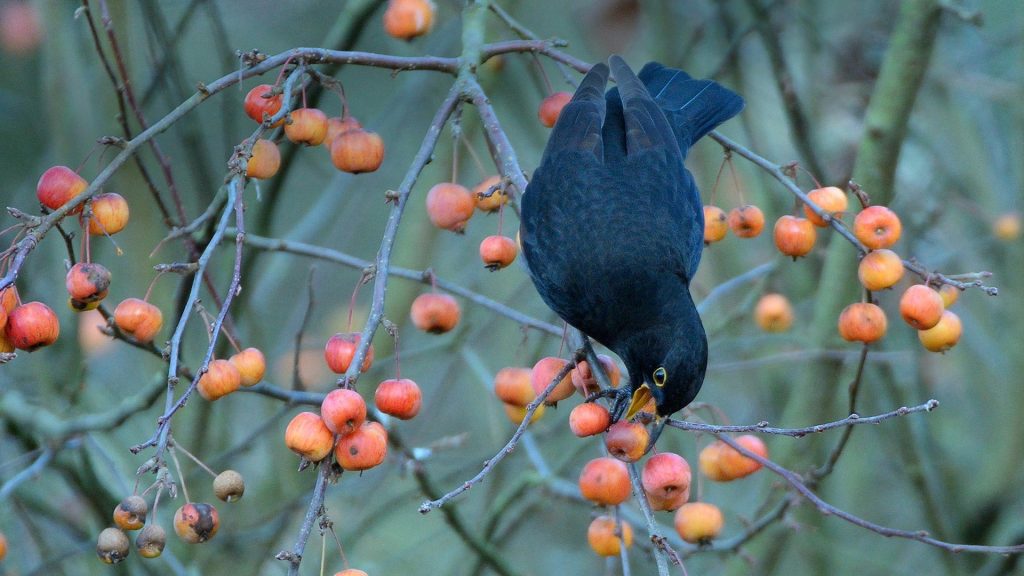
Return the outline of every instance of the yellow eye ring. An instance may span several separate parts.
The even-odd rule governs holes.
[[[664,367],[659,367],[654,371],[652,375],[654,383],[659,388],[664,386],[667,380],[667,372]]]

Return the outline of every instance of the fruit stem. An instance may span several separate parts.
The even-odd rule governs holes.
[[[215,478],[217,477],[217,473],[214,471],[198,458],[189,451],[179,444],[175,443],[176,448],[181,451],[198,465]]]
[[[176,455],[176,451],[174,446],[169,446],[169,452],[172,460],[175,466],[185,499],[187,504],[191,502],[191,500],[187,489],[187,485],[183,473],[182,475],[180,464]]]
[[[725,166],[731,155],[731,151],[727,148],[723,148],[724,152],[723,159],[716,176],[708,201],[708,205],[715,205],[715,197]]]
[[[487,178],[487,173],[479,156],[472,146],[468,139],[462,133],[460,140],[470,154],[471,158],[478,169],[482,178]]]
[[[548,76],[536,52],[533,52],[532,55],[534,61],[539,71],[546,89],[548,97],[554,93],[552,85]]]
[[[732,152],[728,151],[725,157],[725,162],[728,166],[733,184],[734,188],[738,194],[740,202],[740,206],[743,206],[747,204],[743,190],[739,183],[739,182],[732,158]]]
[[[156,282],[167,270],[160,270],[150,283],[144,296],[143,301],[148,303],[149,297],[150,299],[151,292],[154,287]]]

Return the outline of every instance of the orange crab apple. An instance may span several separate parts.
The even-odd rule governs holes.
[[[50,307],[41,302],[29,302],[16,307],[8,314],[5,335],[10,344],[18,349],[31,352],[37,349],[54,343],[59,335],[59,322],[56,315]]]
[[[531,375],[531,382],[534,392],[539,396],[551,383],[565,367],[568,361],[555,357],[546,357],[539,360],[533,367]],[[567,372],[558,382],[545,399],[546,404],[554,404],[571,396],[575,391],[570,376]]]
[[[404,378],[400,379],[390,379],[382,381],[375,390],[374,403],[381,412],[403,420],[411,419],[419,413],[422,401],[422,394],[417,384],[411,379]]]
[[[461,310],[456,300],[447,294],[431,293],[425,293],[417,297],[411,305],[410,316],[413,323],[418,329],[431,333],[438,334],[448,332],[458,325],[461,318]]]
[[[546,127],[550,128],[554,126],[562,110],[565,106],[572,98],[572,93],[562,91],[551,94],[542,101],[538,110],[538,117],[541,123]]]
[[[816,241],[816,233],[813,225],[809,220],[788,215],[784,215],[777,220],[774,229],[774,239],[776,246],[780,252],[795,259],[807,255],[813,248]]]
[[[334,447],[334,435],[320,416],[312,412],[301,412],[290,421],[285,432],[285,444],[291,451],[312,462],[318,462],[327,456]]]
[[[92,235],[113,235],[123,230],[127,225],[130,215],[128,203],[122,196],[116,193],[105,193],[94,196],[90,202],[92,215],[88,222],[88,232]]]
[[[840,218],[842,214],[848,207],[848,200],[846,195],[840,188],[833,186],[828,186],[811,190],[808,194],[808,198],[825,212],[834,218]],[[811,209],[806,204],[803,208],[805,215],[812,224],[818,227],[827,227],[828,223]]]
[[[875,205],[866,208],[857,214],[854,221],[853,232],[857,239],[870,249],[888,248],[899,240],[901,233],[901,222],[896,213],[884,206]]]
[[[362,337],[361,333],[336,333],[326,342],[324,353],[325,361],[333,373],[342,374],[347,372],[354,358]],[[366,372],[372,365],[374,358],[374,349],[372,343],[368,348],[360,367],[360,372]]]
[[[426,210],[431,223],[436,227],[458,233],[462,233],[473,214],[476,206],[475,196],[467,188],[455,183],[443,182],[435,185],[428,191],[426,198]]]
[[[609,427],[611,420],[611,416],[609,410],[602,405],[592,402],[585,402],[574,407],[569,416],[569,426],[574,435],[578,437],[586,437],[596,435],[604,432]]]
[[[36,193],[38,201],[51,210],[57,210],[83,192],[88,188],[88,182],[71,169],[65,166],[58,165],[47,169],[41,176],[37,184]],[[80,212],[82,208],[80,204],[72,213]]]
[[[159,308],[141,299],[135,298],[127,298],[117,305],[114,312],[114,320],[119,329],[132,336],[140,343],[147,343],[151,342],[162,326],[162,313]]]
[[[206,373],[201,376],[197,385],[197,390],[202,397],[209,401],[214,401],[238,390],[241,385],[241,374],[234,364],[224,359],[215,359],[210,362]]]
[[[285,124],[284,131],[287,138],[293,143],[314,146],[320,145],[325,139],[327,135],[328,123],[327,116],[317,108],[300,108],[289,113],[290,121]]]
[[[899,305],[902,318],[912,327],[919,330],[926,330],[935,326],[940,320],[944,311],[944,303],[940,294],[928,285],[918,284],[909,287],[901,297]]]
[[[367,410],[365,402],[362,397],[355,390],[340,388],[333,390],[326,395],[321,405],[321,415],[323,422],[329,431],[343,436],[351,433],[361,426],[365,420]]]
[[[884,311],[877,305],[870,303],[856,303],[848,305],[842,312],[838,322],[839,335],[845,340],[871,343],[881,339],[885,336],[887,329],[887,321]]]
[[[376,171],[382,163],[385,152],[384,140],[377,133],[359,128],[346,131],[339,134],[331,144],[330,148],[332,161],[336,168],[345,172],[356,174]]]
[[[631,547],[633,539],[633,529],[629,523],[621,520],[621,539],[618,533],[616,518],[604,515],[594,519],[589,526],[587,535],[589,544],[596,554],[601,556],[610,557],[620,555],[620,548],[624,544],[627,549]]]
[[[613,506],[625,502],[631,496],[631,486],[628,469],[625,463],[614,458],[606,457],[594,458],[586,464],[582,470],[578,482],[581,494],[586,499],[597,504]]]
[[[761,232],[764,226],[765,220],[763,212],[756,206],[752,205],[746,205],[735,208],[729,212],[727,219],[727,223],[729,227],[736,236],[742,238],[752,238],[758,236]]]
[[[861,283],[867,290],[876,291],[892,287],[904,276],[904,270],[902,259],[896,253],[888,249],[882,248],[870,252],[863,257],[858,267],[858,276]]]
[[[706,205],[703,207],[704,223],[704,232],[703,239],[705,245],[709,245],[725,238],[729,229],[727,215],[721,208],[711,205]]]

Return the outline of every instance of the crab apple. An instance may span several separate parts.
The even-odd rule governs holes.
[[[370,422],[359,427],[351,434],[340,437],[334,449],[335,458],[337,462],[344,470],[359,471],[370,469],[382,463],[387,455],[387,434],[383,427],[378,424]]]
[[[611,557],[620,555],[620,548],[624,542],[626,549],[631,547],[633,539],[633,529],[627,521],[621,521],[621,540],[617,533],[617,524],[614,517],[603,515],[594,519],[589,526],[587,534],[589,546],[600,556]]]
[[[726,477],[722,471],[720,465],[720,455],[725,444],[719,441],[715,441],[704,447],[699,454],[698,461],[699,468],[704,475],[710,479],[716,481],[727,481],[732,479]]]
[[[286,137],[292,142],[298,144],[304,144],[308,146],[319,146],[327,136],[327,117],[321,110],[314,108],[300,108],[289,113],[290,122],[285,122],[284,129]]]
[[[321,405],[321,419],[329,431],[343,436],[351,433],[361,426],[365,420],[367,411],[364,399],[354,390],[342,388],[332,390],[326,395]]]
[[[390,379],[382,381],[375,390],[374,403],[381,412],[403,420],[408,420],[416,416],[420,409],[422,401],[422,394],[417,384],[411,379],[401,378],[403,379]]]
[[[166,544],[166,533],[162,527],[156,524],[150,523],[144,527],[136,537],[135,546],[140,556],[149,559],[155,558],[160,556]]]
[[[288,448],[300,456],[312,462],[318,462],[330,453],[334,445],[334,435],[320,416],[312,412],[301,412],[294,417],[287,426],[285,433],[285,443]]]
[[[899,218],[893,211],[886,207],[877,205],[868,207],[857,214],[854,221],[853,232],[857,239],[870,249],[888,248],[893,245],[899,240],[901,233],[901,223]]]
[[[3,333],[7,323],[8,314],[6,310],[2,307],[0,307],[0,334]]]
[[[569,426],[574,435],[581,438],[595,435],[603,433],[609,427],[611,420],[610,412],[602,405],[592,402],[585,402],[574,407],[569,416]]]
[[[517,255],[517,247],[515,241],[508,237],[500,235],[492,235],[485,238],[481,243],[479,249],[480,256],[486,268],[491,271],[495,271],[509,266],[515,259]]]
[[[729,228],[727,215],[721,208],[711,205],[705,205],[703,208],[704,222],[704,234],[703,238],[705,246],[723,240],[727,234]]]
[[[247,387],[252,386],[261,381],[265,373],[266,365],[265,357],[261,351],[254,347],[249,347],[231,356],[228,360],[237,370],[240,375],[240,385]]]
[[[359,128],[340,133],[331,144],[330,150],[332,162],[339,170],[354,174],[376,171],[382,163],[385,151],[384,141],[377,133]]]
[[[580,360],[570,373],[573,385],[578,392],[585,396],[600,389],[600,384],[586,360]],[[612,388],[618,388],[621,378],[621,371],[616,363],[609,356],[602,354],[598,354],[598,359],[604,369]]]
[[[461,310],[456,300],[447,294],[425,293],[417,297],[411,305],[410,316],[413,323],[418,329],[431,333],[438,334],[450,331],[459,323],[461,316]]]
[[[752,238],[758,236],[763,229],[765,220],[763,212],[756,206],[752,205],[746,205],[735,208],[729,212],[727,219],[728,226],[737,237],[746,238]]]
[[[273,141],[265,139],[259,139],[252,145],[252,154],[247,163],[246,176],[255,179],[267,179],[272,177],[278,172],[281,162],[280,151],[277,145]]]
[[[184,541],[192,544],[205,542],[214,537],[219,528],[219,515],[217,509],[212,504],[197,502],[190,502],[179,507],[175,513],[173,523],[176,534]]]
[[[721,448],[717,455],[718,459],[717,465],[725,481],[746,477],[761,469],[762,465],[757,461],[744,455],[724,442],[721,442]],[[736,443],[745,449],[763,458],[767,458],[768,454],[767,448],[763,441],[757,436],[751,435],[743,435],[735,439]]]
[[[350,568],[337,572],[336,572],[334,576],[368,576],[367,572],[357,569]]]
[[[554,126],[562,110],[569,102],[572,98],[572,94],[568,92],[560,91],[554,93],[543,99],[538,110],[538,117],[542,125],[549,128]]]
[[[816,239],[816,233],[813,225],[809,220],[788,215],[784,215],[777,220],[774,229],[774,239],[776,246],[780,252],[795,259],[806,255],[813,249]]]
[[[653,510],[675,510],[688,501],[692,475],[690,466],[684,458],[677,454],[669,452],[663,452],[648,459],[643,468],[641,476],[642,485]]]
[[[46,170],[38,180],[36,192],[38,201],[51,210],[57,210],[83,192],[88,188],[88,182],[71,169],[65,166],[55,166]],[[82,211],[80,206],[71,211],[75,213]]]
[[[198,393],[207,401],[214,401],[238,390],[241,385],[241,375],[238,369],[229,360],[221,359],[215,359],[210,362],[207,371],[201,376],[197,386]]]
[[[862,258],[858,267],[858,276],[861,283],[867,290],[876,291],[892,287],[902,279],[904,272],[902,260],[899,255],[888,249],[882,248],[870,252]]]
[[[55,342],[59,335],[59,323],[56,315],[50,307],[40,302],[30,302],[16,307],[9,313],[5,333],[8,340],[15,348],[31,352],[41,347],[49,345]]]
[[[243,496],[245,488],[244,478],[241,474],[234,470],[229,469],[222,472],[215,477],[213,483],[213,487],[214,493],[218,499],[227,502],[233,502],[238,500]]]
[[[960,289],[952,285],[944,284],[939,289],[939,293],[942,298],[945,310],[949,308],[958,300],[960,293]]]
[[[325,361],[333,373],[342,374],[347,372],[356,353],[362,337],[361,333],[336,333],[326,342],[324,353]],[[372,343],[368,348],[360,367],[360,372],[366,372],[372,365],[374,358],[374,349]]]
[[[1012,242],[1021,236],[1022,226],[1021,215],[1015,212],[1000,215],[992,222],[992,230],[993,234],[996,238],[1005,242]]]
[[[525,406],[536,398],[536,394],[533,389],[531,378],[532,371],[528,368],[512,367],[506,367],[498,371],[494,380],[494,390],[497,397],[503,402],[518,406]]]
[[[528,411],[527,407],[507,403],[503,403],[503,408],[508,419],[517,426],[521,424],[526,417]],[[537,406],[530,419],[529,423],[532,423],[540,419],[543,415],[546,407],[542,404]]]
[[[789,301],[784,295],[776,293],[770,293],[762,295],[755,306],[754,315],[755,322],[760,329],[766,332],[775,333],[784,332],[790,328],[793,322],[794,316],[793,308]]]
[[[909,287],[902,295],[899,303],[901,316],[912,327],[919,330],[926,330],[935,326],[940,321],[944,308],[944,301],[937,291],[926,285],[918,284]]]
[[[475,200],[477,209],[484,212],[495,212],[503,205],[507,203],[509,198],[505,192],[503,186],[500,186],[502,179],[500,175],[493,175],[483,180],[473,188],[472,193]],[[488,196],[482,196],[493,188],[493,192]]]
[[[86,305],[100,301],[106,297],[111,281],[111,274],[109,270],[100,264],[79,262],[70,268],[65,277],[66,288],[73,303],[73,307],[79,310],[84,309]],[[76,306],[81,303],[81,308]]]
[[[531,382],[534,392],[538,396],[543,392],[566,366],[568,361],[555,357],[546,357],[539,360],[532,369],[531,376]],[[565,373],[545,399],[545,403],[550,405],[568,398],[573,395],[575,391],[569,373]]]
[[[92,235],[113,235],[123,230],[127,225],[130,215],[128,203],[122,196],[116,193],[105,193],[94,196],[90,202],[90,206],[92,215],[88,222],[88,232]]]
[[[332,117],[327,120],[327,130],[325,138],[321,144],[327,146],[329,151],[330,146],[333,142],[340,134],[353,130],[362,129],[361,123],[353,116],[348,115],[343,117]]]
[[[18,0],[4,3],[0,10],[0,44],[7,53],[17,56],[24,56],[32,52],[39,46],[43,39],[43,29],[39,12],[31,2]]]
[[[625,463],[614,458],[606,457],[591,459],[582,470],[578,482],[581,494],[584,498],[597,504],[613,506],[623,503],[631,496],[631,484],[628,470]]]
[[[443,182],[435,185],[428,191],[426,198],[426,210],[431,223],[436,227],[458,233],[463,233],[469,220],[473,216],[476,205],[475,195],[466,188],[456,183]]]
[[[701,543],[706,542],[718,536],[724,524],[724,518],[717,506],[703,502],[693,502],[682,505],[676,512],[674,523],[677,532],[683,540],[692,543]]]
[[[435,6],[431,0],[389,0],[388,7],[383,14],[383,24],[385,32],[392,37],[408,41],[429,32],[433,26],[435,11]]]
[[[18,292],[15,286],[12,284],[0,291],[0,305],[8,314],[13,311],[15,307],[19,306],[20,299]]]
[[[933,352],[944,352],[956,345],[960,338],[962,333],[962,325],[958,316],[952,312],[947,310],[942,313],[940,321],[930,329],[918,331],[919,340],[926,349]]]
[[[628,462],[634,462],[640,459],[646,451],[649,440],[649,434],[647,430],[642,424],[620,420],[609,428],[605,437],[605,446],[609,453],[616,458]]]
[[[136,298],[127,298],[117,305],[114,312],[114,320],[119,329],[126,333],[132,335],[139,343],[146,343],[151,342],[162,326],[162,313],[159,308],[143,300]]]
[[[846,194],[839,187],[829,186],[811,190],[807,195],[810,200],[833,218],[840,218],[842,214],[848,207],[848,202]],[[828,222],[819,216],[808,206],[804,205],[803,210],[808,220],[814,225],[818,227],[828,227]]]
[[[885,336],[887,329],[887,321],[884,311],[877,305],[870,303],[855,303],[847,306],[840,315],[838,325],[840,335],[844,340],[871,343],[881,339]]]
[[[113,520],[115,525],[122,530],[137,530],[143,527],[145,523],[148,507],[147,502],[140,496],[136,495],[132,495],[125,498],[118,504],[113,513]]]
[[[274,90],[274,86],[267,84],[262,84],[254,87],[249,91],[245,97],[243,106],[247,116],[259,123],[264,122],[264,116],[271,117],[278,113],[282,106],[283,97],[281,93],[268,97],[263,96]],[[275,127],[279,126],[283,119],[272,125]]]
[[[0,562],[4,559],[7,553],[8,543],[7,545],[7,540],[4,534],[0,531]]]
[[[120,529],[113,527],[108,527],[101,531],[97,539],[96,552],[100,560],[108,564],[115,564],[121,562],[128,556],[130,549],[130,541],[125,533]]]

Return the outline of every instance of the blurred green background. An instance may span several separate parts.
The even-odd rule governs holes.
[[[902,218],[905,230],[896,250],[946,274],[991,270],[999,297],[968,290],[953,308],[965,324],[961,344],[944,355],[926,353],[897,314],[898,292],[881,294],[890,332],[870,353],[857,408],[862,416],[938,399],[941,409],[856,429],[835,471],[818,487],[824,499],[865,519],[962,543],[1024,543],[1024,398],[1023,241],[993,235],[994,218],[1024,209],[1024,16],[1017,0],[956,2],[956,10],[984,15],[980,26],[943,9],[933,55],[911,117],[893,189],[877,191]],[[885,1],[509,1],[500,4],[541,38],[565,38],[569,53],[591,63],[621,52],[636,67],[653,59],[723,83],[746,97],[747,109],[721,132],[779,164],[797,161],[824,183],[842,186],[850,176],[864,131],[863,118],[901,3]],[[46,468],[0,503],[0,528],[10,543],[3,574],[283,574],[286,566],[272,556],[293,543],[315,479],[282,444],[284,426],[302,408],[249,392],[211,404],[196,398],[174,420],[175,439],[214,467],[242,471],[249,485],[241,502],[220,505],[222,529],[211,543],[188,547],[171,535],[163,558],[105,567],[94,556],[95,535],[110,522],[110,511],[135,485],[134,471],[149,457],[126,449],[152,435],[163,398],[115,428],[69,438]],[[796,262],[777,255],[768,232],[753,240],[730,237],[706,250],[694,290],[698,300],[729,279],[768,262],[772,269],[703,310],[711,344],[707,382],[698,400],[716,406],[731,422],[802,426],[844,417],[859,349],[836,336],[833,317],[815,317],[826,253],[856,267],[856,253],[838,235],[823,233],[813,254]],[[404,55],[458,55],[461,2],[440,1],[433,33],[408,43],[390,38],[381,30],[382,1],[114,1],[108,6],[135,89],[150,124],[188,97],[196,86],[239,69],[235,50],[275,53],[297,46],[323,46]],[[388,150],[381,170],[356,177],[336,171],[325,150],[281,148],[291,163],[284,174],[246,190],[248,232],[316,244],[373,260],[389,211],[382,194],[397,187],[452,79],[444,74],[345,67],[334,75],[344,83],[353,115],[383,136]],[[475,474],[514,430],[489,388],[495,371],[567,351],[557,338],[531,331],[465,300],[460,327],[442,337],[419,333],[408,320],[409,304],[426,286],[393,278],[384,312],[400,328],[402,373],[425,391],[421,416],[395,427],[409,446],[443,445],[421,463],[439,489],[447,491]],[[36,213],[35,180],[51,164],[79,165],[90,180],[114,153],[93,151],[97,137],[120,134],[115,95],[75,1],[33,1],[41,20],[41,42],[31,50],[0,54],[1,204]],[[570,435],[565,404],[530,427],[529,442],[454,506],[467,528],[487,539],[517,574],[616,574],[621,568],[594,555],[585,542],[592,506],[561,494],[586,461],[602,453],[601,442]],[[94,316],[77,316],[63,304],[64,244],[53,232],[27,262],[17,283],[24,300],[43,300],[59,312],[63,334],[57,344],[0,367],[0,391],[64,419],[112,410],[122,399],[160,384],[167,371],[160,359],[97,334]],[[960,555],[866,531],[801,504],[733,553],[699,553],[685,558],[689,574],[1001,574],[1019,571],[1017,557]],[[491,574],[438,513],[417,514],[424,496],[401,456],[392,455],[383,466],[329,486],[326,506],[351,564],[375,575],[427,572],[456,575]],[[315,302],[302,350],[301,379],[312,390],[327,390],[334,381],[321,360],[323,341],[346,328],[349,299],[361,272],[296,256],[247,249],[244,289],[231,313],[243,345],[260,347],[268,357],[268,383],[290,389],[295,341],[312,289]],[[464,237],[437,230],[427,220],[422,200],[429,186],[451,178],[452,139],[448,131],[415,188],[394,250],[394,265],[423,269],[543,320],[558,322],[540,301],[520,264],[492,274],[478,262],[477,243],[497,230],[498,216],[475,215]],[[245,91],[271,74],[217,94],[160,137],[190,219],[204,211],[221,184],[232,148],[255,129],[240,107]],[[187,259],[179,241],[150,253],[167,232],[135,165],[130,163],[106,187],[128,198],[133,220],[115,241],[93,241],[93,258],[115,274],[108,305],[145,292],[156,264]],[[546,89],[530,54],[480,68],[480,79],[528,175],[535,168],[548,133],[535,116]],[[724,509],[727,539],[787,496],[779,477],[765,472],[731,484],[701,483],[700,496]],[[713,201],[727,210],[748,201],[762,207],[770,223],[793,208],[793,199],[777,182],[737,156],[738,189],[723,177]],[[0,485],[28,466],[54,439],[26,431],[0,416]],[[842,432],[801,438],[766,437],[773,460],[801,474],[819,466]],[[796,323],[784,334],[765,335],[751,321],[753,303],[767,290],[785,293],[795,305]],[[493,172],[475,110],[466,107],[461,124],[483,170],[461,149],[458,180],[469,187]],[[722,147],[707,139],[694,147],[687,162],[707,200],[722,160]],[[395,374],[392,340],[380,330],[375,341],[377,361],[357,386],[368,398],[376,383]],[[679,452],[693,464],[707,437],[669,430],[658,448]],[[164,339],[174,323],[178,276],[157,282],[152,298],[165,312]],[[642,525],[634,525],[633,574],[656,573]],[[196,368],[207,343],[200,320],[191,321],[183,362]],[[229,282],[233,248],[225,245],[210,267],[222,292]],[[192,498],[213,500],[206,473],[185,463]],[[319,574],[321,538],[314,529],[301,574]],[[803,136],[794,127],[783,93],[797,100],[807,121]],[[497,18],[488,18],[488,42],[515,38]],[[573,90],[549,59],[539,58],[555,89]],[[363,288],[356,303],[354,326],[361,329],[372,290]],[[159,518],[166,529],[180,498],[161,502]],[[318,105],[332,117],[341,111],[336,96],[325,94]],[[328,574],[342,568],[336,545],[328,542]],[[143,162],[164,190],[158,165],[147,148]],[[508,211],[503,228],[511,234],[519,225]],[[672,533],[670,514],[660,514],[664,530]],[[842,294],[858,298],[854,278]]]

